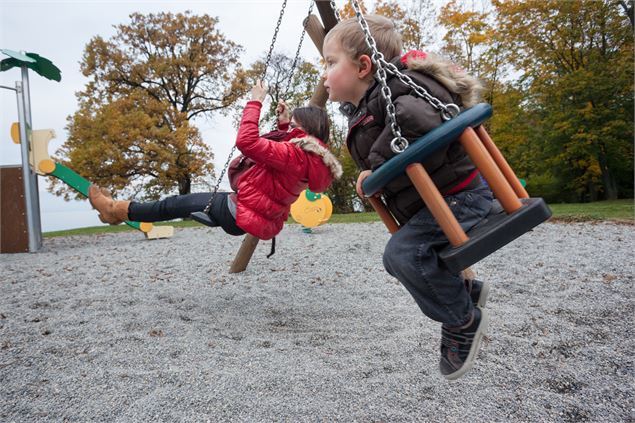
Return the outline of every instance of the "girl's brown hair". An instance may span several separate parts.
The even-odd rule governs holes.
[[[323,142],[328,143],[330,131],[330,126],[328,116],[326,110],[315,106],[308,106],[304,107],[300,107],[293,110],[292,116],[301,128],[307,133],[317,138]]]

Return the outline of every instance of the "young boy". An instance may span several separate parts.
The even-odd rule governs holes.
[[[438,259],[438,251],[447,245],[448,241],[405,173],[385,186],[382,194],[389,209],[401,225],[386,246],[383,259],[386,270],[406,287],[426,316],[442,323],[440,371],[448,379],[456,379],[470,370],[478,351],[480,341],[488,325],[488,314],[483,308],[487,300],[488,286],[479,281],[465,282],[461,275],[451,273]],[[331,101],[341,102],[341,111],[350,119],[347,145],[354,160],[362,170],[357,181],[357,193],[362,196],[361,184],[366,177],[394,155],[390,147],[393,137],[380,85],[374,78],[375,68],[371,60],[372,52],[366,43],[364,34],[355,17],[338,23],[326,36],[323,49],[326,64],[325,85]],[[401,71],[442,102],[468,107],[476,103],[481,86],[477,81],[450,63],[422,52],[410,52],[401,58],[401,38],[389,19],[369,14],[366,19],[379,51]],[[459,143],[455,142],[431,156],[423,164],[464,230],[469,230],[482,220],[491,209],[492,193],[483,185],[476,169]],[[440,113],[426,100],[416,96],[408,86],[389,74],[387,78],[402,135],[411,142],[444,122]]]

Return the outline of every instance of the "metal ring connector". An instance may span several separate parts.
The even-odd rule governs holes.
[[[403,137],[394,137],[390,144],[391,149],[394,153],[399,154],[406,150],[408,148],[409,144],[408,140]]]
[[[460,107],[455,104],[451,103],[444,106],[446,107],[441,111],[442,118],[446,121],[448,121],[457,116],[460,112]]]

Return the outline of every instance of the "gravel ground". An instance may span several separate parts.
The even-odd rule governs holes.
[[[435,422],[556,421],[635,422],[634,377],[634,226],[605,223],[545,224],[474,266],[480,278],[493,283],[489,303],[491,323],[474,370],[455,382],[447,382],[438,373],[439,324],[425,318],[405,289],[382,269],[381,257],[388,235],[380,223],[327,225],[307,236],[295,225],[288,226],[278,238],[277,253],[268,260],[269,243],[262,243],[245,273],[230,276],[226,271],[241,240],[209,228],[179,229],[171,240],[146,241],[137,233],[129,233],[46,239],[41,253],[1,255],[0,306],[0,421],[104,421],[113,422],[162,421],[431,421]]]

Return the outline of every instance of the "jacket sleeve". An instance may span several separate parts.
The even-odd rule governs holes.
[[[262,137],[259,134],[258,124],[262,105],[260,101],[249,101],[245,107],[238,131],[236,143],[237,148],[247,157],[255,161],[279,170],[287,169],[290,163],[297,154],[295,147],[288,143],[275,142]]]

